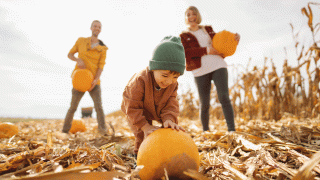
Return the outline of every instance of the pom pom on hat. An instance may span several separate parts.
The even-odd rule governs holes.
[[[165,36],[161,41],[159,45],[155,48],[153,53],[152,58],[149,62],[149,69],[152,70],[169,70],[179,72],[181,76],[184,72],[185,66],[185,54],[183,45],[182,45],[180,37],[170,36]]]

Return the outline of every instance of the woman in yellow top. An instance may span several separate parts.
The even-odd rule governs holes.
[[[94,102],[94,107],[96,111],[97,115],[98,127],[99,132],[103,135],[107,135],[105,120],[105,116],[103,111],[101,98],[100,77],[104,67],[105,63],[106,56],[106,52],[108,49],[101,40],[98,39],[98,36],[101,31],[101,22],[97,20],[94,20],[91,25],[92,36],[86,38],[80,37],[75,44],[68,54],[68,58],[72,60],[77,62],[74,71],[77,69],[87,69],[91,71],[94,76],[94,79],[91,87],[88,91]],[[72,122],[74,114],[77,108],[79,103],[85,92],[76,91],[73,87],[72,92],[72,96],[71,105],[66,115],[62,132],[68,133],[71,127]],[[76,53],[78,53],[78,57],[73,56]]]

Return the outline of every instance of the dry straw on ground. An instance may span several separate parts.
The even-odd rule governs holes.
[[[320,180],[319,152],[320,148],[320,119],[299,119],[287,113],[280,121],[249,120],[237,119],[238,131],[232,134],[227,133],[225,121],[221,120],[212,121],[211,128],[216,130],[209,132],[202,132],[199,120],[195,121],[180,119],[180,123],[193,138],[199,150],[201,161],[199,172],[188,171],[184,173],[195,179],[294,179],[306,179],[310,176]],[[107,121],[109,121],[116,131],[114,137],[100,137],[96,129],[97,124],[95,119],[85,119],[87,131],[70,135],[66,137],[60,132],[64,120],[50,120],[23,122],[16,123],[21,131],[14,137],[0,140],[0,179],[70,179],[74,178],[81,179],[139,179],[137,175],[138,169],[133,169],[135,160],[132,156],[134,137],[130,130],[124,117],[119,115],[118,117],[107,117]]]

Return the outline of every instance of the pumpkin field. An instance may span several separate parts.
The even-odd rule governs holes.
[[[311,2],[301,9],[302,16],[307,17],[309,32],[312,36],[312,44],[305,44],[298,28],[291,24],[293,40],[295,44],[297,66],[292,66],[289,59],[283,59],[282,73],[278,74],[272,58],[266,57],[264,63],[261,67],[255,66],[251,68],[249,63],[245,71],[240,72],[235,82],[229,89],[231,99],[235,115],[236,132],[229,133],[224,118],[215,87],[212,87],[210,117],[210,131],[203,132],[199,116],[199,102],[194,92],[190,89],[179,95],[180,109],[179,124],[190,135],[198,150],[200,163],[199,171],[187,170],[183,172],[185,179],[206,180],[266,180],[270,179],[281,180],[305,180],[320,179],[320,63],[320,22],[314,22],[314,11],[320,11],[320,4]],[[123,113],[119,110],[105,116],[110,136],[104,137],[98,134],[96,119],[87,117],[78,126],[83,132],[76,129],[69,134],[61,133],[64,119],[35,119],[13,118],[0,118],[0,179],[7,180],[19,179],[24,180],[47,180],[66,179],[89,180],[105,179],[116,180],[140,180],[139,173],[143,167],[135,165],[137,161],[133,156],[135,138]],[[161,157],[148,157],[148,164],[157,163]],[[178,179],[169,177],[165,168],[163,180],[169,180]],[[2,122],[12,122],[12,126],[6,125]]]
[[[190,134],[198,149],[200,158],[200,172],[192,171],[183,172],[192,179],[304,179],[320,179],[320,168],[319,163],[320,137],[319,118],[310,118],[300,119],[287,113],[280,121],[270,120],[252,120],[236,119],[237,133],[227,134],[225,120],[216,120],[210,125],[215,129],[211,132],[202,132],[200,121],[194,120],[180,119],[180,125]],[[7,179],[40,180],[49,179],[139,179],[138,173],[141,167],[134,168],[135,160],[132,156],[133,152],[134,138],[128,126],[124,116],[114,116],[110,114],[106,119],[115,130],[114,137],[101,137],[97,131],[97,123],[95,119],[89,118],[84,119],[86,131],[64,136],[61,132],[63,120],[42,120],[22,121],[15,123],[19,130],[18,134],[9,138],[2,138],[0,142],[0,179]],[[148,160],[155,163],[159,157],[152,157]],[[170,179],[168,176],[161,179]],[[113,114],[120,114],[119,111]]]

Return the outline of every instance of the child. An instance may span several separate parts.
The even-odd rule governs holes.
[[[176,95],[177,96],[178,83],[177,81],[178,77],[184,73],[185,65],[185,57],[184,48],[179,37],[166,36],[155,49],[153,53],[152,58],[149,62],[149,66],[145,69],[135,74],[129,81],[123,93],[123,99],[121,107],[122,111],[126,114],[128,122],[136,138],[135,141],[134,151],[136,156],[140,146],[144,138],[160,127],[152,126],[152,119],[162,123],[164,128],[170,128],[184,131],[184,129],[178,125],[179,105]]]

